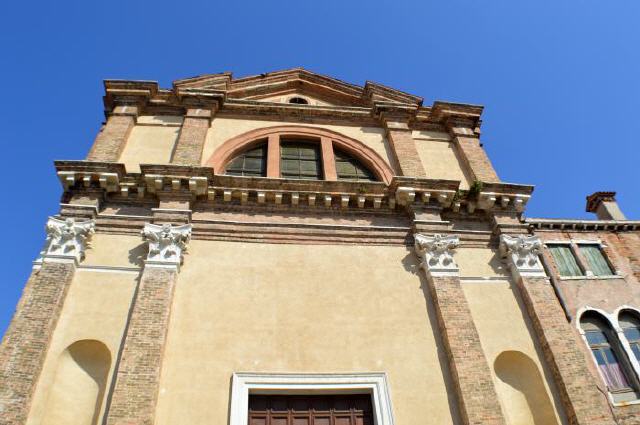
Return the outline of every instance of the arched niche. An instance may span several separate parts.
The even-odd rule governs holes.
[[[494,362],[494,370],[498,379],[497,386],[497,391],[501,401],[507,421],[509,425],[558,425],[557,419],[541,375],[537,366],[531,358],[519,351],[504,351],[497,356]]]
[[[94,340],[80,340],[67,347],[61,354],[58,360],[55,378],[49,390],[44,418],[43,425],[97,425],[104,395],[111,362],[111,355],[107,347],[101,342]]]

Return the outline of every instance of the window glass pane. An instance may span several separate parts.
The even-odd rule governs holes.
[[[572,251],[568,245],[548,245],[549,249],[556,264],[560,275],[563,276],[582,276],[583,274],[577,263]]]
[[[635,343],[631,345],[632,350],[637,360],[640,361],[640,343]]]
[[[590,270],[597,276],[602,276],[613,275],[612,271],[603,255],[601,250],[599,246],[595,245],[588,245],[579,245],[579,247],[588,264]]]
[[[338,180],[353,180],[372,181],[376,181],[376,179],[371,171],[366,168],[361,162],[347,153],[336,150],[334,153]]]
[[[305,141],[285,141],[281,143],[281,176],[285,178],[310,179],[322,179],[322,169],[320,161],[320,157],[319,144]]]
[[[604,365],[606,364],[605,359],[603,355],[599,349],[595,349],[597,350],[592,350],[592,352],[595,358],[598,365]]]
[[[604,333],[599,331],[589,331],[585,333],[586,338],[589,344],[592,345],[607,344],[608,342],[606,337]]]
[[[625,337],[626,337],[628,341],[640,341],[640,329],[636,328],[632,328],[630,329],[625,329],[624,331]]]
[[[266,144],[263,143],[253,148],[240,154],[227,165],[225,173],[229,175],[248,176],[266,176]]]

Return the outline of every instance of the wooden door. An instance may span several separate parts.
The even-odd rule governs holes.
[[[371,396],[363,394],[342,395],[249,395],[249,402],[248,425],[373,425]]]

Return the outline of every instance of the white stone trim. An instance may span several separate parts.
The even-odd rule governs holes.
[[[191,237],[192,224],[187,224],[178,226],[174,226],[170,224],[156,225],[157,224],[146,223],[142,232],[143,239],[148,242],[149,248],[148,254],[145,263],[145,267],[155,267],[179,270],[183,260],[183,253],[186,249]]]
[[[539,257],[542,246],[542,241],[538,236],[526,235],[517,235],[513,236],[507,235],[500,235],[500,254],[505,259],[510,268],[514,278],[525,277],[547,277]]]
[[[319,393],[338,394],[366,393],[371,395],[374,414],[374,425],[394,425],[392,407],[387,380],[386,373],[371,373],[301,374],[241,373],[233,373],[231,396],[230,425],[247,425],[248,419],[248,398],[250,393],[255,394],[273,393],[278,394],[315,394]]]
[[[420,260],[420,265],[427,275],[431,277],[448,276],[459,276],[459,268],[453,257],[453,252],[459,244],[459,237],[455,235],[444,235],[436,234],[432,235],[427,235],[416,233],[414,236],[414,248],[416,253]]]

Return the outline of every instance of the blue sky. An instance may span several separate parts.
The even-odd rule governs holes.
[[[484,104],[483,142],[502,180],[537,186],[527,212],[528,217],[591,217],[584,210],[586,195],[596,190],[616,190],[621,207],[630,219],[640,219],[639,139],[640,87],[640,1],[618,1],[444,1],[426,0],[404,1],[213,1],[147,2],[131,1],[6,2],[2,7],[3,23],[0,29],[2,100],[0,104],[0,137],[4,154],[0,171],[4,189],[2,216],[6,262],[0,270],[0,333],[7,327],[34,260],[43,242],[45,217],[57,212],[61,191],[52,163],[54,159],[83,159],[104,117],[102,108],[103,78],[158,80],[162,87],[169,87],[173,79],[231,70],[236,77],[300,66],[356,84],[371,80],[424,97],[426,105],[439,100]]]

